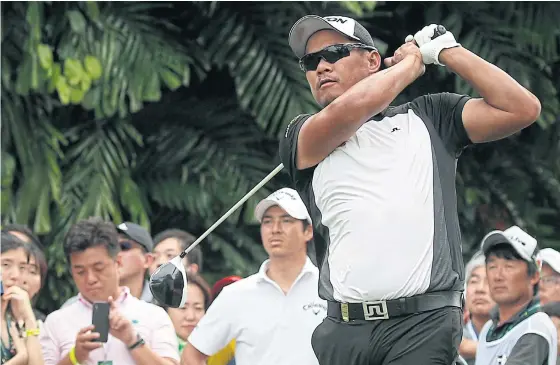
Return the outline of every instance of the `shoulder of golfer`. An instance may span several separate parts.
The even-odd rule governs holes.
[[[424,72],[425,68],[418,47],[411,44],[405,44],[399,48],[401,58],[388,68],[370,75],[356,83],[323,109],[306,120],[299,131],[299,136],[297,144],[297,168],[301,170],[314,166],[320,162],[339,146],[350,138],[370,118],[386,109],[401,92]]]

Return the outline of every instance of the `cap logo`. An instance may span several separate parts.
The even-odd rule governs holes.
[[[122,223],[117,227],[122,230],[126,230],[128,229],[126,225],[123,223]]]
[[[343,24],[347,22],[348,20],[349,19],[345,19],[336,17],[326,17],[325,20],[327,20],[329,22],[337,22]]]
[[[520,237],[509,235],[508,238],[509,239],[513,241],[515,241],[523,245],[524,246],[526,246],[526,243],[519,238]]]
[[[292,194],[290,192],[284,191],[276,191],[272,196],[274,199],[281,200],[286,197],[294,201],[297,200],[297,197],[296,197]]]

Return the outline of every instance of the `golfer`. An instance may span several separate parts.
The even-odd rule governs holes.
[[[280,142],[280,157],[311,216],[314,226],[315,247],[320,271],[319,296],[328,301],[327,317],[312,335],[312,346],[321,365],[400,364],[451,364],[457,358],[457,349],[462,337],[462,297],[464,277],[455,187],[457,157],[466,146],[507,137],[534,122],[540,114],[539,100],[503,71],[462,47],[450,32],[437,36],[435,24],[424,27],[384,61],[387,68],[382,70],[382,60],[368,31],[354,19],[338,16],[322,17],[311,15],[299,19],[288,34],[290,47],[299,59],[313,95],[322,110],[314,115],[299,115],[290,122]],[[444,93],[421,96],[403,105],[389,106],[400,93],[424,73],[426,65],[445,67],[471,84],[481,97]]]

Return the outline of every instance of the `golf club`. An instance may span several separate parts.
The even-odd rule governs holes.
[[[193,243],[179,255],[160,267],[151,275],[149,285],[152,295],[162,304],[170,307],[177,308],[184,306],[187,298],[187,279],[186,270],[181,260],[192,250],[218,226],[251,197],[257,191],[275,176],[284,166],[280,164],[241,199]]]

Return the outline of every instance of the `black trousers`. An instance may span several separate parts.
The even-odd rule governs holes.
[[[311,343],[320,365],[450,365],[454,363],[458,353],[458,349],[462,336],[462,309],[455,307],[444,307],[437,310],[384,320],[372,321],[358,321],[348,322],[328,317],[317,327],[313,333]]]

